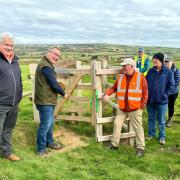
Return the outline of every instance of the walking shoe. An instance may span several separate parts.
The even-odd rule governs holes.
[[[159,142],[161,145],[165,145],[165,139],[160,139]]]
[[[42,151],[36,153],[37,156],[42,156],[40,157],[45,156],[49,155],[49,151],[46,149]]]
[[[144,138],[146,139],[145,140],[149,141],[153,139],[155,137],[153,136],[148,136]]]
[[[137,148],[136,152],[136,156],[139,157],[145,156],[144,155],[144,150],[139,148]]]
[[[112,144],[111,142],[108,146],[108,149],[111,150],[117,150],[119,148],[117,147],[112,145]]]
[[[61,144],[56,142],[56,144],[54,141],[54,143],[47,145],[47,149],[48,148],[55,150],[59,150],[63,148],[65,146]]]
[[[167,122],[166,127],[171,127],[172,125],[171,126],[172,120],[172,118],[169,118]]]
[[[14,154],[10,154],[10,155],[4,157],[7,159],[11,161],[19,161],[20,159],[20,157],[19,157]]]

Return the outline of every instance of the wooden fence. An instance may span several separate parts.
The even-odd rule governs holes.
[[[82,65],[81,61],[76,61],[76,69],[66,69],[58,67],[56,69],[58,76],[58,81],[62,81],[62,78],[65,83],[65,90],[68,95],[68,99],[59,98],[58,103],[55,109],[55,120],[57,121],[61,120],[72,121],[83,121],[92,124],[95,128],[95,137],[98,142],[107,141],[112,138],[112,134],[108,135],[103,135],[103,124],[113,122],[116,116],[108,117],[103,117],[103,102],[99,99],[97,102],[96,90],[100,94],[104,92],[106,86],[112,85],[107,82],[107,75],[116,75],[120,73],[120,67],[114,67],[108,68],[107,60],[98,60],[100,61],[93,60],[90,65]],[[127,118],[128,123],[124,124],[123,127],[127,132],[121,134],[121,138],[129,138],[130,145],[134,145],[134,141],[135,133],[131,123]],[[34,95],[34,80],[35,70],[37,66],[36,64],[30,64],[30,74],[32,81],[32,99]],[[33,102],[33,112],[35,121],[39,121],[39,115],[38,113]],[[83,76],[89,76],[92,82],[87,83],[83,83]],[[109,105],[114,109],[118,109],[118,105],[110,100]],[[91,96],[92,102],[92,108],[91,111],[88,107],[90,99]],[[89,91],[89,96],[83,96],[84,91]],[[92,115],[87,117],[87,114]],[[98,112],[96,107],[98,106]]]

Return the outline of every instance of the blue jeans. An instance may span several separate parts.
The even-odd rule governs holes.
[[[165,117],[167,109],[167,104],[161,104],[163,105],[157,104],[149,104],[148,102],[147,106],[148,118],[148,135],[152,137],[156,136],[156,116],[158,121],[159,135],[159,141],[161,138],[161,140],[165,139]]]
[[[41,152],[45,150],[47,146],[48,145],[53,143],[53,134],[54,116],[54,110],[55,106],[53,105],[37,105],[36,103],[36,107],[39,112],[40,120],[39,129],[38,127],[37,136],[37,152]]]

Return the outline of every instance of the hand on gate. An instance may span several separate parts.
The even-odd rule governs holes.
[[[66,94],[62,97],[65,99],[69,98],[68,97],[68,94]]]
[[[109,97],[110,96],[106,95],[103,97],[103,101],[107,103],[109,102]]]
[[[102,100],[104,98],[105,94],[104,93],[100,93],[98,99]]]

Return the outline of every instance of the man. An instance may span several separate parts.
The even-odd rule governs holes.
[[[150,60],[149,62],[148,54],[147,56],[144,52],[144,48],[140,47],[142,48],[139,48],[138,55],[135,56],[134,59],[136,62],[136,68],[139,68],[139,72],[143,73],[144,75],[145,76],[146,76],[150,65]]]
[[[109,149],[116,149],[118,148],[120,139],[122,126],[125,120],[126,120],[128,116],[134,128],[136,135],[136,144],[137,148],[136,155],[139,157],[144,155],[145,142],[144,141],[144,132],[142,122],[142,113],[147,101],[148,95],[148,91],[146,79],[144,77],[140,72],[135,71],[135,62],[134,60],[130,58],[126,58],[121,64],[123,67],[124,74],[120,74],[112,88],[106,90],[104,98],[105,102],[109,100],[109,96],[115,92],[117,93],[117,97],[119,106],[119,110],[117,115],[114,121],[114,124],[113,137],[110,144],[109,145]]]
[[[53,139],[53,134],[54,114],[54,110],[55,106],[57,103],[58,93],[64,97],[65,98],[67,98],[67,96],[62,88],[58,83],[56,78],[56,74],[54,70],[54,66],[58,61],[59,60],[61,55],[60,48],[56,47],[52,47],[54,48],[49,49],[46,54],[39,63],[36,70],[35,77],[35,94],[34,101],[39,112],[40,118],[40,122],[37,134],[37,154],[38,156],[42,156],[46,155],[49,151],[45,148],[50,148],[56,150],[62,149],[62,145],[59,143],[55,143]]]
[[[22,86],[21,71],[18,62],[19,58],[14,54],[14,41],[12,35],[9,33],[2,33],[0,36],[0,90],[0,149],[3,157],[7,159],[13,161],[17,161],[21,158],[12,153],[12,146],[11,142],[12,138],[12,132],[16,124],[16,122],[18,114],[18,107],[19,103],[22,98]]]
[[[172,72],[170,69],[164,66],[164,54],[162,53],[158,53],[153,56],[153,61],[154,67],[151,68],[148,72],[146,79],[147,79],[149,96],[148,94],[148,98],[147,108],[148,116],[148,135],[147,140],[150,140],[156,136],[156,118],[157,116],[159,132],[159,137],[158,139],[160,144],[163,145],[165,144],[165,116],[167,108],[168,101],[168,97],[173,89],[174,85],[174,80]]]
[[[180,72],[178,68],[176,67],[175,63],[174,63],[172,58],[168,56],[167,55],[165,59],[164,63],[165,61],[165,66],[166,66],[170,69],[171,69],[172,72],[174,77],[175,83],[175,85],[172,92],[170,92],[170,95],[168,97],[168,120],[166,125],[167,127],[171,127],[174,113],[174,109],[175,103],[179,93],[179,88],[180,76]]]

